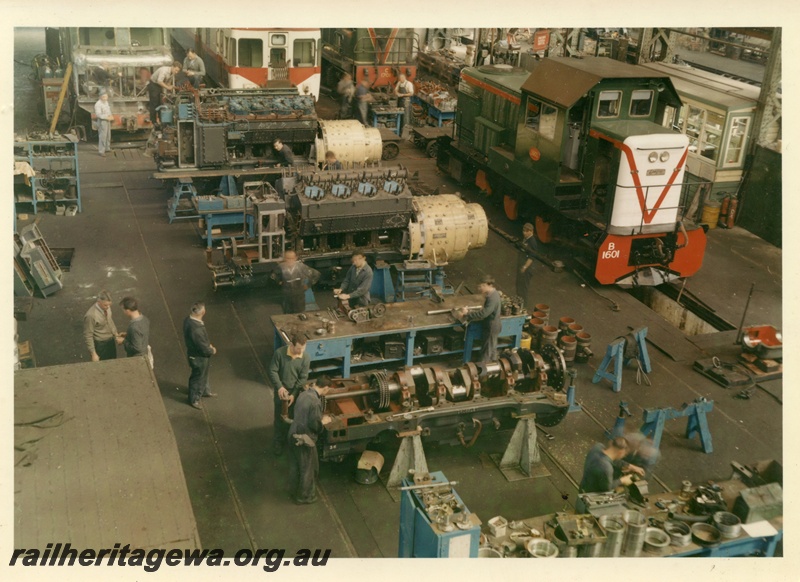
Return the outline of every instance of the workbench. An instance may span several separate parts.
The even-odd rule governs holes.
[[[297,314],[275,315],[271,318],[275,331],[275,348],[287,343],[290,333],[300,333],[308,338],[306,352],[311,357],[312,373],[317,373],[334,371],[344,378],[350,377],[352,369],[377,364],[396,363],[401,366],[408,366],[432,356],[441,357],[461,355],[463,362],[471,361],[474,350],[480,348],[476,341],[482,338],[481,325],[478,321],[465,327],[449,313],[427,315],[427,311],[468,307],[481,307],[485,299],[481,294],[446,297],[441,303],[429,299],[387,304],[384,316],[357,323],[353,322],[340,315],[340,319],[334,322],[335,330],[331,333],[317,333],[325,329],[325,320],[333,320],[328,310]],[[404,354],[400,357],[362,357],[354,359],[354,342],[366,338],[386,339],[387,336],[399,336],[404,345]],[[442,334],[463,334],[464,342],[463,349],[445,349],[435,354],[419,353],[416,340],[425,336],[427,331]],[[499,348],[519,348],[527,314],[502,316]]]
[[[369,108],[373,127],[385,127],[391,130],[399,136],[401,135],[402,121],[406,110],[402,107],[393,107],[386,105],[373,105]]]
[[[250,237],[255,237],[255,220],[253,215],[248,213],[249,208],[245,208],[204,210],[200,210],[197,197],[192,197],[191,202],[195,212],[205,222],[206,232],[205,237],[208,249],[212,247],[215,240],[235,238],[243,238],[246,234]],[[228,233],[222,233],[215,235],[213,229],[220,226],[228,226],[230,225],[241,225],[241,230],[234,234]]]
[[[442,110],[426,100],[414,95],[411,101],[425,108],[427,117],[434,122],[437,127],[441,127],[445,122],[454,121],[456,114],[455,110]]]
[[[693,540],[683,547],[670,545],[659,554],[654,554],[643,548],[640,557],[725,557],[748,556],[756,553],[768,557],[774,556],[776,547],[783,535],[783,517],[779,516],[766,521],[776,533],[751,537],[745,532],[745,528],[755,524],[742,524],[742,530],[736,538],[723,539],[717,544],[710,546],[697,545]],[[634,509],[643,513],[646,517],[664,521],[667,517],[667,511],[656,508],[655,501],[663,501],[666,505],[679,499],[679,492],[649,494],[647,507],[642,507],[631,502],[627,502],[625,507],[620,510]],[[547,539],[559,545],[565,543],[555,539],[555,530],[548,524],[554,519],[554,513],[542,516],[522,519],[516,522],[522,526],[535,529]],[[525,530],[508,528],[506,534],[501,537],[493,537],[488,530],[484,530],[486,542],[493,547],[500,548],[505,544],[509,548],[513,545],[518,546],[505,557],[529,557],[522,543],[516,544],[511,538],[512,532]],[[740,480],[733,479],[717,483],[722,489],[721,494],[728,507],[727,511],[731,511],[738,494],[748,486]],[[511,519],[507,518],[510,525],[515,522]],[[614,513],[609,510],[603,510],[610,514]]]

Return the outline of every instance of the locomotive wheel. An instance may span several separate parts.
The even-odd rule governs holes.
[[[552,223],[540,215],[537,215],[535,219],[535,231],[537,240],[545,244],[549,243],[553,241]]]
[[[513,221],[517,220],[519,216],[518,207],[518,201],[510,196],[505,195],[503,201],[504,212],[508,219]]]
[[[399,147],[396,143],[388,142],[383,145],[382,152],[382,160],[392,160],[396,158],[399,154]]]
[[[425,150],[429,158],[437,158],[439,145],[438,144],[438,140],[433,140],[429,142]]]

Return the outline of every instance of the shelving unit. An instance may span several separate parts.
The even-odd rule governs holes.
[[[58,136],[51,139],[14,141],[14,162],[27,162],[35,172],[35,176],[29,178],[30,186],[15,180],[14,189],[15,208],[24,204],[32,206],[33,214],[37,213],[39,204],[50,203],[76,208],[77,212],[81,212],[81,200],[77,140],[67,136]]]

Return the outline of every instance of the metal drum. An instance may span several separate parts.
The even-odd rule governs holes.
[[[528,541],[526,545],[526,548],[531,557],[538,558],[554,558],[559,556],[559,548],[553,543],[547,540],[535,538]]]
[[[621,553],[625,532],[625,524],[621,516],[605,515],[600,517],[598,521],[605,531],[607,539],[603,547],[603,551],[602,556],[607,557],[619,557]]]
[[[465,256],[468,250],[480,248],[486,244],[488,237],[488,220],[482,207],[478,204],[465,202],[458,196],[451,193],[434,196],[424,196],[414,197],[413,202],[415,216],[408,225],[410,240],[410,253],[437,264],[442,264],[452,260],[459,260]]]
[[[478,554],[478,558],[503,558],[502,553],[498,550],[490,546],[479,547]]]
[[[337,155],[337,159],[348,167],[347,163],[355,163],[376,162],[381,160],[382,152],[382,142],[378,128],[364,126],[356,120],[319,120],[320,136],[316,138],[316,154],[318,163],[324,163],[326,151],[332,151]]]
[[[664,524],[664,530],[667,532],[671,539],[671,545],[678,547],[683,547],[687,545],[691,542],[691,530],[688,524],[684,522],[676,520],[667,520]]]
[[[648,520],[642,513],[636,510],[629,510],[623,513],[623,519],[627,528],[623,543],[623,549],[622,554],[627,557],[637,557],[641,555],[646,533]]]
[[[653,527],[647,527],[645,535],[644,546],[647,552],[652,555],[662,555],[671,542],[671,536],[663,530]]]
[[[597,557],[601,557],[603,552],[604,544],[602,543],[598,543],[596,544],[586,544],[579,547],[578,553],[578,557],[590,558]]]
[[[723,511],[714,513],[713,518],[714,524],[719,530],[723,538],[729,539],[739,537],[741,530],[741,521],[739,517],[732,513]]]

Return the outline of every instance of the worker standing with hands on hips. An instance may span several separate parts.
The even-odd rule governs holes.
[[[370,291],[373,278],[373,272],[371,268],[367,263],[365,255],[360,252],[354,252],[351,259],[352,264],[346,275],[341,288],[334,290],[334,294],[346,307],[361,307],[369,305],[371,300]]]
[[[287,403],[286,416],[291,416],[289,411],[307,382],[310,369],[310,356],[305,352],[306,340],[305,336],[294,334],[289,339],[289,344],[278,348],[274,353],[267,370],[267,376],[273,388],[274,417],[273,428],[273,453],[281,456],[286,445],[288,425],[284,420],[283,403]]]
[[[320,277],[320,272],[297,260],[297,253],[292,250],[287,250],[284,254],[284,259],[280,264],[280,282],[283,293],[283,314],[303,313],[306,308],[305,294],[306,290],[316,284]]]
[[[527,304],[529,288],[530,283],[533,276],[533,260],[538,252],[538,248],[533,225],[530,223],[525,223],[522,230],[523,238],[522,245],[523,249],[519,256],[520,257],[519,266],[517,274],[516,287],[517,296],[523,300],[523,306]]]
[[[403,73],[398,76],[398,81],[393,92],[398,99],[398,106],[404,109],[404,120],[402,129],[410,124],[411,108],[411,98],[414,93],[414,86]]]
[[[319,463],[317,441],[324,429],[324,423],[329,422],[329,418],[323,417],[323,405],[320,396],[325,396],[330,388],[330,379],[326,376],[321,376],[299,394],[295,406],[294,417],[288,432],[290,440],[289,473],[290,494],[295,504],[310,504],[317,501],[316,488],[316,481],[319,470]]]
[[[101,157],[106,157],[106,152],[111,150],[110,142],[111,138],[111,124],[114,119],[109,102],[109,96],[106,89],[101,89],[99,98],[94,107],[97,122],[98,140],[98,152]]]
[[[458,312],[459,320],[466,323],[477,321],[482,321],[482,344],[479,363],[494,362],[497,358],[497,343],[502,324],[501,319],[501,301],[499,292],[496,288],[494,278],[486,274],[481,280],[478,287],[479,292],[485,297],[482,309],[470,311],[466,308],[461,308]]]

